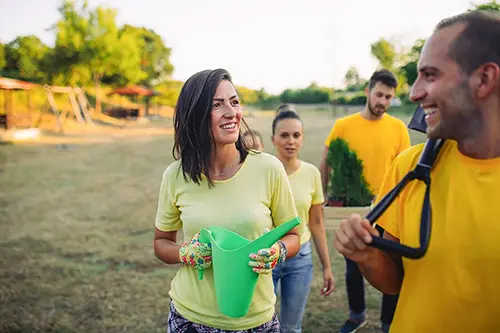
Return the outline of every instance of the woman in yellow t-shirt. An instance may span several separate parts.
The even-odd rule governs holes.
[[[324,284],[320,294],[327,296],[334,290],[334,282],[326,240],[326,235],[323,221],[322,206],[324,199],[321,182],[320,172],[314,165],[300,160],[298,156],[303,142],[302,121],[296,112],[289,110],[283,110],[276,115],[272,125],[272,141],[276,149],[277,156],[283,164],[288,175],[291,185],[296,207],[302,223],[298,226],[301,246],[297,255],[286,262],[279,263],[273,271],[273,280],[277,291],[278,283],[281,295],[280,321],[283,333],[301,332],[302,320],[310,289],[313,274],[312,251],[310,240],[312,235],[323,269],[323,276]]]
[[[203,280],[198,279],[198,268],[208,268],[211,264],[211,247],[199,241],[199,232],[202,228],[218,225],[252,240],[262,235],[263,231],[298,217],[289,182],[282,164],[275,156],[247,149],[241,134],[241,127],[248,129],[243,119],[239,99],[228,72],[222,69],[200,71],[187,80],[181,90],[174,117],[175,136],[173,149],[175,161],[168,166],[162,176],[155,226],[154,246],[155,256],[168,264],[183,264],[172,281],[169,293],[171,300],[167,332],[183,332],[187,330],[205,332],[218,332],[250,330],[254,332],[280,332],[280,326],[274,309],[276,297],[273,291],[272,270],[278,262],[282,262],[296,254],[300,247],[297,228],[293,229],[271,247],[250,255],[249,264],[260,275],[248,314],[240,318],[230,318],[218,311],[212,269],[205,270]],[[184,244],[177,245],[177,231],[182,228]]]

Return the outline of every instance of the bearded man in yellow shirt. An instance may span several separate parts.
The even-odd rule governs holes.
[[[323,192],[326,192],[328,182],[329,168],[326,162],[327,155],[330,143],[337,138],[343,139],[363,163],[363,173],[374,199],[377,194],[384,175],[397,155],[410,146],[410,139],[407,127],[401,120],[386,113],[394,96],[398,82],[394,74],[387,70],[381,70],[373,73],[366,89],[367,99],[364,111],[336,120],[326,141],[321,164]],[[354,332],[366,324],[365,307],[364,282],[363,277],[355,262],[346,258],[346,283],[349,307],[349,318],[341,328],[340,333],[347,333]],[[388,332],[392,320],[398,299],[397,295],[383,295],[381,315],[381,322],[383,331]]]
[[[430,139],[445,139],[431,172],[432,231],[429,245],[424,257],[417,260],[398,257],[370,246],[372,235],[378,234],[366,219],[354,214],[342,222],[335,236],[335,247],[340,253],[356,262],[369,282],[383,293],[400,294],[390,333],[483,332],[498,332],[500,328],[500,286],[499,282],[500,270],[500,49],[500,15],[478,11],[473,11],[442,20],[425,44],[418,63],[418,77],[412,88],[411,99],[419,103],[426,113],[427,134]],[[411,182],[399,195],[376,223],[385,230],[383,238],[411,246],[418,246],[421,208],[426,185],[421,182]],[[392,189],[407,173],[415,168],[425,145],[421,144],[406,150],[396,158],[385,178],[377,201]]]

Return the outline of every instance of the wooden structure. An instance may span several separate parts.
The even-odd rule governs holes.
[[[111,116],[119,118],[135,118],[147,116],[149,113],[151,98],[155,96],[160,95],[160,93],[154,90],[135,85],[128,86],[116,88],[107,95],[109,96],[115,94],[125,96],[129,96],[133,97],[135,103],[139,103],[138,102],[139,97],[143,97],[145,104],[140,106],[136,108],[125,108],[121,107],[117,108],[110,108],[105,111],[105,113]]]
[[[353,213],[358,214],[362,216],[366,216],[370,210],[370,207],[334,207],[328,206],[323,208],[324,218],[324,225],[327,230],[333,230],[337,229],[338,225],[339,225],[340,221],[348,217]]]
[[[90,112],[88,101],[82,89],[81,88],[65,87],[44,85],[47,101],[46,107],[55,115],[58,129],[62,133],[65,120],[73,115],[78,122],[84,125],[94,125]],[[54,95],[55,94],[67,94],[70,102],[71,108],[70,110],[63,110],[58,108]],[[37,128],[40,124],[45,112],[41,111],[36,123]]]
[[[78,101],[78,103],[82,111],[86,116],[87,123],[92,124],[93,126],[93,122],[91,116],[92,111],[90,103],[89,103],[87,98],[83,89],[76,87],[74,89],[73,87],[74,94],[75,94]]]
[[[36,84],[24,81],[4,77],[0,77],[0,88],[3,92],[3,102],[0,106],[0,126],[7,130],[14,128],[20,128],[31,127],[32,123],[32,112],[33,110],[31,100],[31,90],[37,86]],[[26,92],[27,102],[27,115],[24,116],[14,112],[13,91],[17,90],[22,90]]]

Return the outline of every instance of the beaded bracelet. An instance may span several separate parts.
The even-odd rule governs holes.
[[[285,244],[280,240],[278,240],[277,243],[279,244],[280,248],[280,255],[278,260],[279,264],[280,262],[284,262],[286,260],[288,251]]]

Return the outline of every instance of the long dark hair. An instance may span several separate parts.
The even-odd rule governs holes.
[[[213,186],[211,159],[215,152],[215,143],[211,128],[211,116],[213,100],[217,87],[222,80],[227,80],[232,83],[232,79],[229,73],[223,69],[216,69],[214,70],[205,70],[192,75],[185,83],[182,88],[175,108],[174,119],[174,143],[172,151],[174,159],[181,161],[181,166],[184,178],[187,182],[190,179],[199,185],[202,180],[202,175],[206,176],[209,186]],[[244,161],[248,154],[248,148],[242,138],[241,131],[249,128],[243,119],[241,119],[240,134],[235,145],[240,154],[240,163]]]

